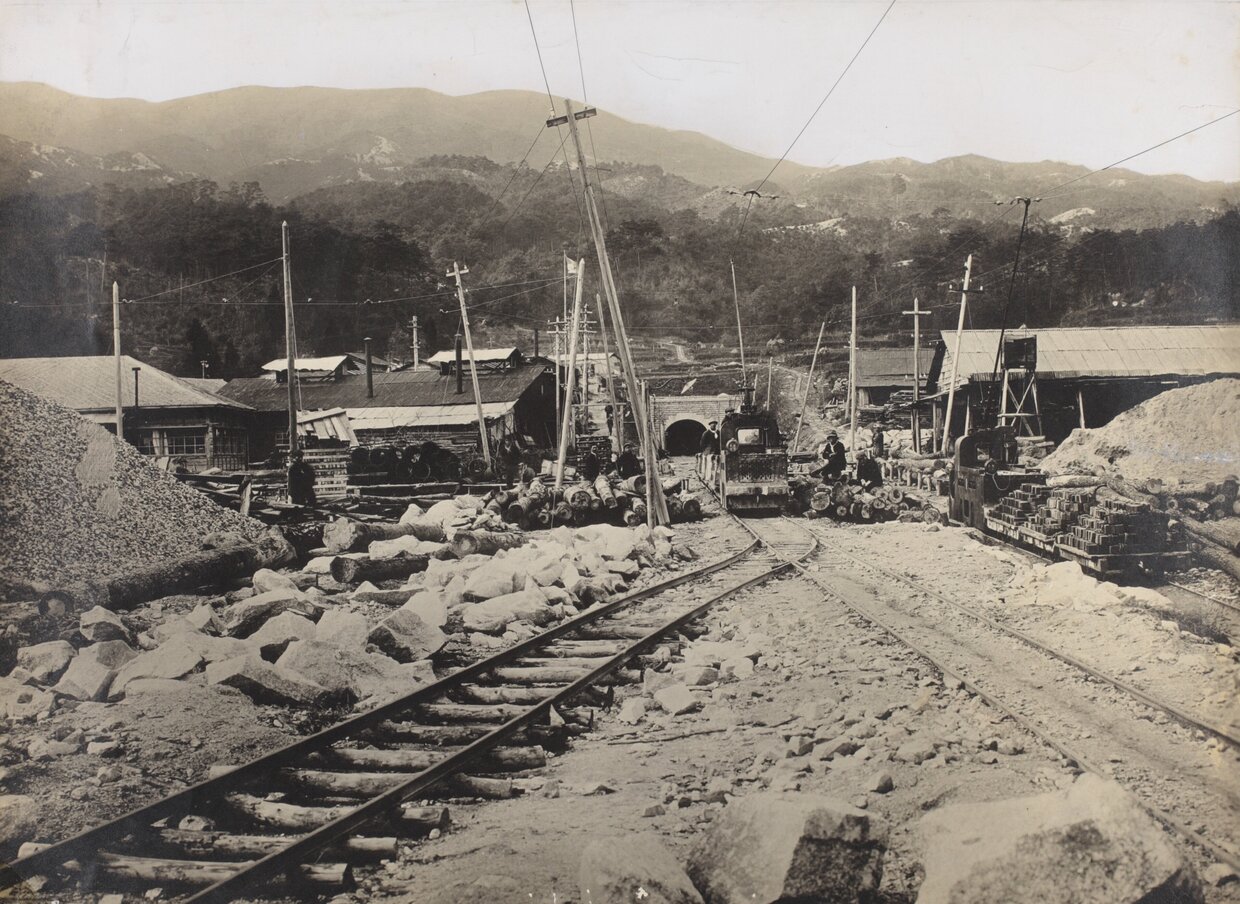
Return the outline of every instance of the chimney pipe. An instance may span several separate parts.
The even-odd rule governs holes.
[[[374,398],[372,357],[371,350],[371,338],[367,336],[364,340],[365,360],[365,366],[367,393],[368,398]]]
[[[140,407],[139,396],[139,376],[141,369],[139,366],[132,367],[134,382],[134,408],[136,409]]]
[[[456,389],[457,394],[462,394],[464,390],[463,385],[462,344],[462,335],[458,332],[455,339]]]
[[[534,328],[533,333],[534,355],[535,359],[539,357],[539,340],[540,334],[538,328]]]

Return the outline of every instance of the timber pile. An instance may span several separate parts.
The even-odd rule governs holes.
[[[885,480],[943,495],[947,493],[951,463],[939,455],[932,453],[916,453],[909,449],[896,449],[890,458],[880,460]]]
[[[896,520],[940,523],[943,519],[938,509],[922,496],[899,487],[886,485],[869,490],[841,481],[828,484],[810,477],[801,476],[792,478],[790,486],[795,511],[811,518],[829,518],[840,522],[863,523],[878,523]]]
[[[593,524],[613,524],[635,527],[646,523],[646,479],[642,476],[620,479],[612,475],[600,475],[592,484],[582,481],[567,483],[558,491],[548,482],[536,479],[508,490],[497,490],[483,497],[485,510],[522,530],[554,527],[558,525],[581,526]],[[701,502],[685,489],[683,480],[663,477],[661,485],[673,524],[701,518]]]
[[[226,531],[245,544],[258,541],[266,529],[262,524],[219,506],[157,468],[128,443],[119,442],[103,428],[69,410],[0,381],[0,430],[5,438],[0,447],[0,565],[0,597],[28,596],[33,588],[118,576],[167,560],[198,553],[207,534]]]

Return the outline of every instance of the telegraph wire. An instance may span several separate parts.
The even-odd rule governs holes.
[[[585,121],[592,154],[594,159],[595,177],[599,192],[599,198],[602,204],[602,215],[604,231],[609,231],[609,214],[605,197],[602,187],[602,181],[599,175],[599,158],[593,138],[591,119],[587,117]],[[588,95],[584,75],[584,69],[573,0],[569,0],[578,65],[582,89],[582,100],[588,107]]]

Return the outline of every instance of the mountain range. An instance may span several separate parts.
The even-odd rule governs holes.
[[[495,196],[508,179],[485,179],[475,166],[445,166],[442,157],[486,158],[508,168],[522,159],[535,173],[563,154],[564,129],[546,129],[547,97],[528,91],[494,91],[454,98],[425,89],[238,88],[162,102],[81,97],[39,83],[0,83],[0,192],[62,193],[108,183],[139,188],[204,177],[220,184],[259,182],[268,198],[280,204],[321,189],[433,179],[467,182]],[[929,163],[903,158],[821,169],[784,161],[758,201],[741,194],[765,177],[776,161],[728,146],[703,134],[635,123],[600,110],[583,135],[588,159],[597,165],[604,191],[672,209],[693,209],[712,218],[739,204],[761,205],[763,224],[827,229],[840,216],[875,216],[895,221],[915,214],[984,217],[1015,196],[1045,194],[1034,215],[1070,230],[1083,227],[1136,228],[1208,218],[1227,205],[1240,204],[1240,183],[1205,182],[1178,175],[1147,175],[1116,168],[1059,188],[1089,173],[1086,167],[1056,162],[1011,163],[965,155]]]

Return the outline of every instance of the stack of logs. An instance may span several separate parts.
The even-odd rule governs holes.
[[[895,520],[937,523],[942,521],[942,514],[923,497],[897,486],[883,486],[867,489],[840,481],[828,484],[811,478],[793,479],[791,487],[794,510],[811,518],[830,518],[837,521],[860,523],[877,523]]]
[[[601,474],[593,483],[575,482],[556,489],[537,479],[508,490],[496,490],[484,498],[485,509],[524,530],[564,525],[577,526],[596,523],[607,523],[637,526],[647,522],[646,477],[639,476],[622,479]],[[701,516],[701,504],[697,498],[685,491],[682,479],[664,478],[661,484],[673,523],[695,520]]]

